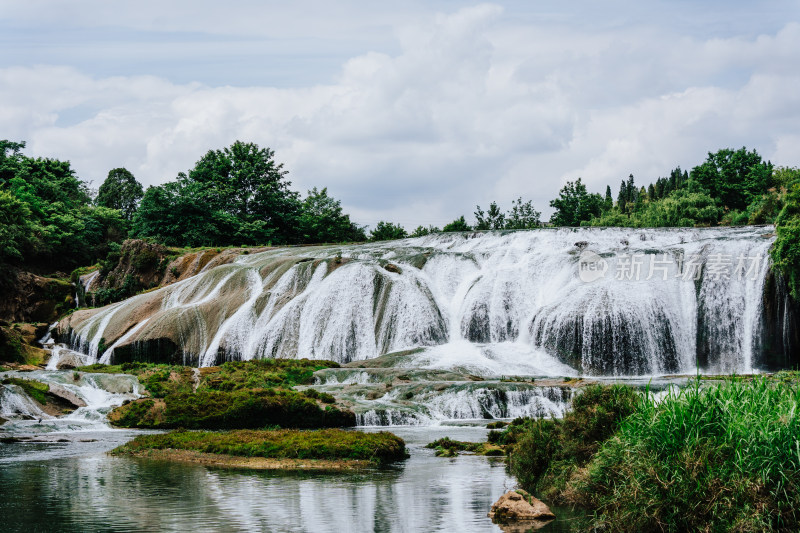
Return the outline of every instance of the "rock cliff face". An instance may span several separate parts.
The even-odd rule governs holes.
[[[21,322],[52,322],[61,314],[74,306],[73,287],[69,282],[59,279],[43,277],[29,272],[15,271],[12,275],[12,279],[3,290],[0,300],[0,320],[10,323]]]
[[[117,263],[82,275],[78,280],[78,294],[81,305],[98,306],[123,300],[142,291],[162,287],[186,279],[210,268],[230,263],[241,254],[266,250],[266,248],[247,249],[235,248],[212,248],[188,252],[141,240],[129,239],[122,244]]]
[[[709,373],[748,372],[796,365],[794,310],[787,309],[779,285],[771,284],[768,257],[772,236],[760,227],[732,228],[641,230],[615,228],[474,234],[445,234],[385,243],[276,249],[250,255],[238,250],[202,250],[171,259],[138,260],[128,252],[130,264],[165,265],[160,288],[99,309],[76,312],[58,325],[59,338],[99,361],[160,360],[209,366],[229,359],[310,357],[346,363],[413,348],[431,350],[431,357],[461,364],[474,349],[478,360],[523,360],[545,376],[575,372],[587,375],[641,375],[697,371],[697,366]],[[588,282],[580,276],[583,255],[577,252],[588,241],[613,274]],[[749,259],[751,270],[727,275],[693,275],[684,259],[709,271],[720,257]],[[648,277],[645,266],[636,278],[619,275],[630,257],[664,265],[662,275]]]

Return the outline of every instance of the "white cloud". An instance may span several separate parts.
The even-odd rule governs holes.
[[[515,197],[532,198],[537,208],[549,213],[548,202],[566,180],[582,176],[592,189],[601,191],[631,173],[643,184],[680,165],[686,169],[702,161],[706,153],[726,146],[755,148],[778,164],[800,165],[800,98],[796,90],[800,69],[800,24],[790,21],[768,34],[702,38],[652,24],[595,30],[553,18],[521,20],[496,5],[479,5],[444,14],[407,13],[393,30],[397,37],[395,53],[367,49],[343,61],[335,79],[308,87],[239,87],[175,82],[156,76],[98,76],[68,65],[0,68],[0,115],[7,138],[29,141],[28,154],[70,159],[82,177],[100,183],[110,168],[126,166],[145,184],[161,183],[186,170],[208,149],[220,148],[240,139],[271,147],[286,166],[297,190],[326,186],[362,224],[388,218],[407,225],[443,224],[495,199],[507,207]],[[209,27],[214,12],[203,11],[203,16],[160,24],[185,31]],[[385,12],[372,12],[376,25],[389,27]],[[242,34],[259,34],[252,21],[242,21]],[[363,20],[343,23],[343,31],[367,25]],[[337,33],[313,16],[311,26],[322,25],[329,37]],[[354,8],[350,6],[334,16],[334,23]],[[139,17],[131,26],[156,24]],[[226,21],[224,31],[236,29]]]

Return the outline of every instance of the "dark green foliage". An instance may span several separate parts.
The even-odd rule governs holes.
[[[121,408],[114,411],[119,414],[114,423],[120,427],[128,427],[126,428],[138,427],[148,416],[155,403],[153,400],[145,399],[126,404]]]
[[[342,410],[329,406],[325,409],[320,408],[315,401],[296,391],[276,389],[241,389],[229,391],[204,389],[196,392],[177,392],[168,394],[164,397],[165,407],[162,414],[138,406],[139,402],[132,402],[115,410],[119,417],[113,422],[121,427],[214,429],[256,428],[270,426],[309,428],[355,426],[355,417],[352,412]],[[135,410],[136,416],[129,414]]]
[[[48,401],[49,385],[33,380],[9,377],[2,380],[1,384],[8,385],[12,384],[18,386],[24,390],[26,394],[40,404],[45,405]]]
[[[419,237],[437,233],[442,231],[437,227],[430,225],[427,227],[420,225],[408,236],[413,237]]]
[[[369,239],[371,241],[380,241],[400,239],[407,237],[407,234],[404,228],[398,224],[390,223],[392,222],[379,221],[374,229],[371,231]]]
[[[187,174],[181,173],[176,181],[161,186],[147,188],[133,222],[132,234],[139,237],[151,237],[170,246],[215,246],[237,244],[262,245],[272,242],[284,243],[297,241],[296,229],[300,206],[297,193],[289,189],[290,184],[281,165],[274,161],[274,151],[254,144],[236,141],[233,145],[222,150],[210,150]]]
[[[123,168],[117,168],[109,171],[107,178],[100,187],[98,191],[98,195],[95,201],[97,205],[120,211],[125,219],[130,221],[135,213],[139,202],[143,196],[143,187],[127,169]]]
[[[605,443],[589,465],[588,475],[572,483],[572,489],[596,511],[591,525],[610,531],[796,531],[800,525],[800,456],[797,439],[800,434],[800,419],[797,415],[800,390],[795,382],[778,383],[768,378],[755,378],[751,380],[732,380],[717,386],[700,387],[699,383],[670,395],[658,403],[651,397],[645,400],[633,414],[622,422],[616,435]]]
[[[314,389],[307,389],[303,391],[304,395],[312,399],[318,400],[324,403],[330,404],[335,403],[336,400],[334,396],[328,393],[318,391]]]
[[[456,219],[442,228],[442,232],[458,232],[469,231],[473,229],[466,223],[464,216],[460,216],[460,217]]]
[[[557,199],[551,201],[550,206],[556,209],[549,222],[557,226],[580,226],[582,222],[588,221],[601,214],[604,203],[603,197],[598,194],[590,194],[582,182],[580,177],[576,182],[568,182],[561,190]]]
[[[787,279],[794,300],[800,299],[800,169],[781,169],[780,177],[781,183],[787,190],[783,207],[776,221],[777,239],[771,251],[773,261]]]
[[[214,372],[210,372],[202,379],[201,387],[207,387],[211,389],[219,389],[218,384],[227,381],[235,382],[235,388],[252,387],[261,388],[281,386],[286,387],[309,384],[313,382],[313,373],[318,370],[329,368],[338,368],[339,364],[331,361],[302,359],[261,359],[257,360],[226,362]]]
[[[402,460],[407,457],[404,440],[388,432],[367,433],[334,429],[316,431],[280,430],[254,431],[248,430],[225,432],[202,432],[176,431],[165,434],[141,436],[112,452],[117,454],[132,453],[150,449],[174,449],[191,450],[207,453],[282,459],[341,459],[370,461],[380,463]]]
[[[111,418],[114,424],[124,427],[172,428],[178,427],[215,429],[256,428],[271,425],[282,427],[328,427],[351,426],[355,424],[354,414],[331,405],[323,407],[317,403],[334,404],[336,399],[330,395],[309,389],[302,392],[291,390],[292,385],[307,384],[313,382],[313,371],[339,366],[335,362],[320,360],[269,359],[263,360],[228,362],[219,367],[200,370],[199,382],[192,369],[180,366],[139,363],[125,363],[113,366],[93,365],[78,369],[90,372],[123,372],[138,375],[140,382],[152,397],[164,400],[162,405],[149,400],[140,400],[115,409]]]
[[[455,457],[461,452],[467,452],[482,455],[493,456],[504,455],[504,451],[490,443],[483,443],[452,440],[447,437],[436,440],[426,445],[426,448],[436,449],[436,456],[445,457]]]
[[[621,420],[633,413],[639,401],[639,396],[631,387],[619,385],[606,386],[594,385],[585,388],[574,398],[571,410],[561,419],[529,419],[517,420],[504,430],[508,437],[493,437],[498,444],[513,444],[509,452],[508,468],[525,490],[546,495],[559,500],[558,490],[562,488],[575,468],[585,465],[604,441],[615,432]]]
[[[302,203],[298,222],[299,240],[304,243],[329,243],[366,241],[367,239],[364,229],[350,221],[349,215],[343,213],[340,202],[329,196],[326,187],[319,191],[316,187],[309,191],[307,196]]]
[[[499,208],[496,202],[491,202],[487,211],[485,212],[478,206],[476,206],[476,210],[474,214],[476,218],[477,222],[474,229],[479,230],[497,230],[505,228],[505,215]]]
[[[506,229],[534,229],[541,225],[540,219],[541,213],[533,208],[532,201],[523,202],[521,196],[518,199],[513,201],[511,210],[506,214]]]
[[[50,271],[58,269],[71,270],[79,265],[92,263],[107,253],[109,243],[121,240],[127,232],[127,225],[120,212],[104,207],[93,207],[85,184],[77,178],[69,163],[52,159],[30,158],[22,155],[21,150],[26,144],[0,140],[0,239],[0,268],[13,264],[20,265],[41,264]]]
[[[772,187],[772,175],[773,165],[769,162],[764,162],[761,157],[755,150],[749,151],[744,147],[735,151],[731,149],[722,149],[714,153],[709,153],[706,162],[692,169],[691,178],[707,189],[712,197],[719,200],[722,205],[730,209],[742,210]]]
[[[509,229],[513,230],[526,229],[532,229],[540,226],[540,212],[535,210],[531,201],[523,202],[521,196],[512,202],[512,208],[505,214],[501,211],[495,202],[491,202],[488,210],[485,213],[480,206],[476,206],[475,216],[477,221],[474,229],[479,230],[494,230]]]

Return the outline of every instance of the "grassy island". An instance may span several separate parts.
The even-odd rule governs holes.
[[[524,487],[551,502],[588,508],[587,530],[618,531],[797,531],[800,524],[800,390],[797,373],[783,372],[773,376],[731,377],[720,383],[698,380],[681,389],[672,391],[659,400],[650,394],[640,395],[621,386],[591,388],[576,398],[572,410],[561,420],[521,420],[505,429],[495,440],[507,440],[508,467]]]
[[[337,429],[329,429],[309,431],[283,429],[279,430],[240,430],[221,432],[199,431],[175,431],[165,434],[143,435],[111,452],[116,455],[125,455],[199,463],[207,465],[262,469],[290,469],[347,470],[401,460],[407,457],[404,440],[388,432],[367,433]]]
[[[310,428],[347,427],[355,425],[355,414],[337,405],[333,396],[310,389],[302,391],[294,390],[292,386],[311,383],[316,370],[338,366],[334,362],[314,360],[269,359],[225,363],[218,367],[194,369],[186,367],[160,364],[130,363],[112,366],[98,364],[78,369],[82,371],[93,372],[131,373],[137,375],[148,396],[116,408],[109,416],[109,421],[117,427],[163,429],[255,429],[275,426],[287,428]]]

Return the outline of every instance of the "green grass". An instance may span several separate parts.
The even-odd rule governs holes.
[[[162,434],[140,436],[112,452],[118,454],[135,453],[150,449],[169,449],[190,450],[207,453],[252,457],[261,457],[281,459],[339,459],[366,460],[380,463],[401,460],[407,457],[404,440],[388,432],[368,433],[331,429],[311,431],[285,430],[242,430],[226,432],[210,432],[178,431]]]
[[[570,483],[576,494],[595,510],[591,525],[611,531],[797,531],[800,526],[800,390],[796,384],[764,377],[745,381],[732,380],[723,384],[701,387],[694,385],[672,394],[657,404],[651,397],[644,400],[636,412],[621,423],[618,434],[605,443],[584,474]]]
[[[611,436],[625,417],[633,413],[640,400],[638,393],[630,387],[621,385],[592,385],[585,388],[573,400],[571,410],[561,419],[517,419],[501,432],[490,432],[489,442],[508,446],[508,469],[518,480],[524,489],[556,503],[569,503],[565,492],[568,482],[574,473],[588,462],[603,442]]]
[[[17,378],[6,378],[2,380],[2,384],[7,385],[11,384],[16,385],[23,389],[25,393],[40,404],[45,405],[48,401],[49,385],[36,381]]]
[[[504,455],[503,449],[490,443],[486,442],[481,443],[473,442],[452,440],[448,437],[444,437],[436,440],[426,445],[426,448],[435,449],[437,456],[450,457],[456,457],[460,451],[475,453],[479,455],[496,456]]]
[[[339,366],[335,362],[300,359],[270,359],[226,363],[218,367],[199,369],[199,384],[194,369],[186,367],[160,364],[128,363],[113,366],[91,365],[78,370],[93,372],[123,372],[135,374],[150,396],[163,402],[144,399],[129,403],[114,410],[110,416],[112,424],[123,427],[158,428],[225,429],[260,428],[271,426],[299,428],[346,427],[356,425],[353,412],[335,407],[335,398],[329,394],[310,389],[300,392],[292,389],[293,385],[312,383],[315,370]]]

